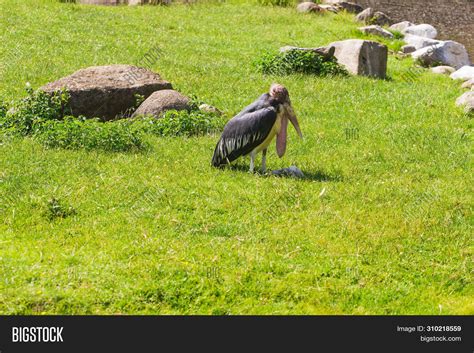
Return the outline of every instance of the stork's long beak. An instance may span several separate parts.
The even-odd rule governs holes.
[[[300,138],[304,138],[303,137],[298,121],[293,109],[290,104],[287,107],[287,114],[288,118],[294,127],[298,134]]]

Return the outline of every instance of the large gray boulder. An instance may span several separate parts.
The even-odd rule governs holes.
[[[471,66],[467,65],[460,68],[449,76],[453,79],[466,81],[474,78],[474,66]]]
[[[389,28],[393,30],[399,31],[401,32],[408,27],[413,26],[414,26],[414,24],[408,21],[401,21],[403,22],[396,23],[390,26]]]
[[[434,39],[436,38],[438,33],[437,32],[436,28],[431,25],[427,24],[418,24],[420,25],[416,25],[410,26],[402,30],[403,35],[404,34],[416,35],[418,36],[427,38]]]
[[[456,105],[459,106],[464,107],[466,113],[474,113],[474,91],[469,91],[467,92],[466,92],[456,100]]]
[[[469,56],[465,47],[460,43],[452,41],[443,41],[437,44],[417,50],[411,54],[413,58],[419,60],[422,65],[427,66],[432,66],[445,65],[453,67],[457,69],[470,64]]]
[[[383,37],[386,38],[393,38],[394,36],[392,33],[387,30],[386,30],[380,26],[376,25],[372,25],[370,26],[360,27],[359,30],[366,34],[370,34]]]
[[[339,63],[343,65],[351,73],[358,75],[380,78],[385,78],[386,76],[388,52],[388,49],[385,45],[372,41],[356,39],[351,39],[349,40],[334,42],[329,45],[335,47],[335,51],[334,55]]]
[[[172,110],[178,110],[176,111],[185,110],[191,110],[189,98],[174,90],[161,90],[156,92],[155,92],[146,99],[138,108],[131,117],[142,116],[152,116],[158,118],[162,116],[165,111]]]
[[[407,42],[407,45],[411,45],[415,47],[417,51],[418,50],[423,48],[441,43],[443,41],[428,38],[414,35],[407,34],[403,39],[406,44]]]
[[[120,116],[135,105],[136,101],[136,95],[140,95],[146,98],[150,96],[155,91],[172,88],[171,83],[165,81],[157,74],[147,69],[129,65],[112,65],[108,66],[95,66],[80,70],[68,76],[47,84],[39,89],[49,93],[65,89],[67,89],[70,94],[68,105],[71,111],[74,116],[84,116],[87,118],[93,118],[97,117],[104,121],[113,119]]]
[[[393,22],[392,21],[387,15],[382,12],[376,11],[372,8],[371,9],[370,7],[359,13],[356,17],[356,21],[362,22],[371,25],[378,25],[382,26],[389,25]]]

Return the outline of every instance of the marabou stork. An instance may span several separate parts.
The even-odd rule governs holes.
[[[286,146],[288,119],[292,124],[301,138],[303,137],[295,114],[291,105],[288,91],[283,85],[277,84],[271,85],[269,93],[265,93],[257,100],[248,106],[228,122],[225,127],[221,137],[216,146],[212,160],[212,165],[216,167],[222,166],[230,163],[239,157],[250,154],[250,172],[253,172],[254,168],[255,157],[257,153],[262,152],[262,172],[265,173],[266,169],[266,156],[267,148],[276,134],[276,147],[277,153],[280,158],[285,154]]]

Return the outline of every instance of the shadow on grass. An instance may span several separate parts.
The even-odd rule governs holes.
[[[249,167],[248,165],[240,164],[232,164],[224,167],[220,167],[219,169],[228,169],[228,170],[241,172],[250,173],[249,171]]]
[[[321,170],[311,171],[306,171],[302,170],[304,177],[300,180],[307,180],[324,182],[328,182],[330,181],[335,182],[339,182],[343,181],[343,177],[341,174],[335,173],[337,174],[331,173],[333,174],[327,173]]]
[[[304,177],[302,178],[297,178],[293,176],[285,174],[280,175],[276,175],[270,174],[271,170],[264,174],[260,172],[259,168],[256,168],[254,174],[263,177],[268,177],[285,178],[305,181],[306,180],[324,182],[340,182],[344,179],[342,175],[338,173],[327,173],[322,170],[308,171],[302,170]],[[248,164],[232,164],[218,169],[225,169],[238,172],[245,173],[250,173]]]

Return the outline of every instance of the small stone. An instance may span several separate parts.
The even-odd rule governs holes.
[[[190,100],[189,98],[174,90],[160,90],[150,95],[138,108],[131,117],[144,116],[152,116],[156,118],[162,117],[163,113],[169,110],[190,110]]]
[[[332,5],[326,4],[319,4],[318,6],[323,9],[327,11],[332,12],[337,14],[339,11],[340,10],[336,7]]]
[[[363,22],[370,25],[378,25],[382,26],[389,25],[391,24],[391,20],[387,15],[382,12],[378,11],[375,11],[372,7],[371,9],[370,7],[359,13],[356,17],[356,21]]]
[[[438,44],[440,44],[442,41],[432,39],[415,35],[406,34],[404,38],[403,37],[404,42],[408,44],[409,45],[413,45],[416,49],[417,50],[421,49],[425,47],[432,46]]]
[[[364,10],[362,6],[359,5],[352,2],[335,0],[337,1],[333,1],[333,5],[342,10],[344,10],[350,13],[357,14],[363,11]]]
[[[463,83],[461,87],[463,88],[472,89],[474,88],[474,78],[473,78],[469,80],[468,80]]]
[[[416,35],[422,37],[428,38],[430,39],[434,39],[436,38],[438,33],[437,32],[436,28],[431,25],[427,24],[418,24],[420,25],[416,25],[405,28],[402,32],[404,34]]]
[[[360,22],[369,23],[375,12],[375,11],[373,8],[369,7],[358,14],[355,19]]]
[[[465,112],[470,114],[474,112],[474,91],[469,91],[467,92],[466,92],[456,100],[456,105],[459,106],[464,106],[465,110]]]
[[[375,25],[370,25],[372,26],[360,27],[359,30],[366,34],[370,34],[380,36],[386,38],[393,38],[394,36],[392,33],[387,30],[383,29],[381,26]]]
[[[469,80],[474,78],[474,66],[470,66],[466,65],[467,66],[463,66],[449,76],[453,79],[457,79],[465,81]]]
[[[389,16],[388,17],[385,13],[378,11],[376,11],[373,16],[373,17],[370,21],[371,24],[374,24],[382,26],[387,26],[391,25],[392,21]]]
[[[438,66],[431,68],[431,70],[433,73],[440,74],[449,75],[454,72],[455,72],[455,69],[449,66]]]
[[[271,174],[277,176],[284,176],[298,178],[304,178],[304,174],[300,169],[295,166],[290,166],[290,167],[272,171]]]
[[[401,32],[408,27],[413,26],[414,26],[414,24],[408,21],[404,21],[397,23],[390,26],[389,28],[393,30],[395,30]]]
[[[325,46],[327,47],[322,47],[314,48],[313,51],[322,56],[327,60],[328,60],[335,56],[334,55],[335,51],[335,47],[331,46]]]
[[[221,111],[215,107],[208,104],[202,104],[199,106],[199,110],[203,112],[216,114],[218,115],[222,115],[222,111]]]
[[[316,4],[312,2],[303,2],[299,4],[298,3],[296,10],[301,13],[315,13],[324,12],[325,10],[320,7]]]
[[[415,46],[411,45],[405,45],[401,47],[402,54],[403,53],[408,54],[416,51],[416,50]]]

